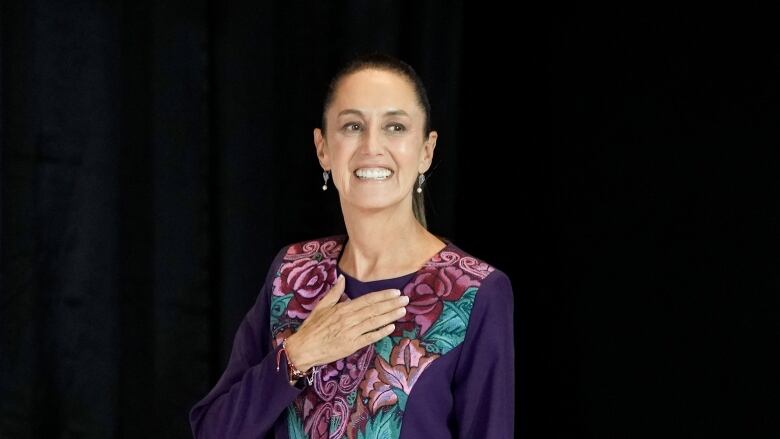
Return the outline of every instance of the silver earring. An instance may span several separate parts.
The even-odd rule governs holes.
[[[418,193],[422,193],[422,186],[425,180],[424,174],[420,173],[418,179],[418,186],[417,191]]]
[[[323,175],[324,183],[322,187],[323,192],[324,191],[327,190],[327,184],[329,177],[329,171],[324,171],[322,175]]]

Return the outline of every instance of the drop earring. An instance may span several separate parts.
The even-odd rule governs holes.
[[[322,175],[323,177],[324,183],[322,187],[322,190],[325,191],[327,190],[327,184],[329,177],[329,171],[324,171]]]
[[[422,186],[425,180],[424,174],[420,173],[418,179],[418,184],[417,193],[422,193]]]

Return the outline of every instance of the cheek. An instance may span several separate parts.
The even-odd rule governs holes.
[[[420,163],[424,156],[424,148],[418,143],[408,142],[398,148],[397,158],[400,166],[407,168],[411,168],[411,170],[407,169],[410,172],[416,173]]]

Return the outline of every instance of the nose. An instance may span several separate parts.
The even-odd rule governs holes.
[[[378,127],[371,126],[367,127],[361,143],[361,152],[365,155],[381,155],[383,149],[381,132]]]

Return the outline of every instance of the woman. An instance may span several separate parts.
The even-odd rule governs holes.
[[[256,302],[239,327],[226,370],[212,391],[192,408],[189,419],[196,438],[280,437],[347,438],[436,438],[455,437],[508,438],[513,437],[514,398],[513,295],[508,276],[426,230],[421,189],[434,152],[438,133],[430,129],[430,106],[421,80],[409,65],[383,54],[357,58],[334,77],[324,104],[322,128],[314,130],[314,141],[326,188],[331,175],[339,196],[347,233],[284,246],[275,257]]]

